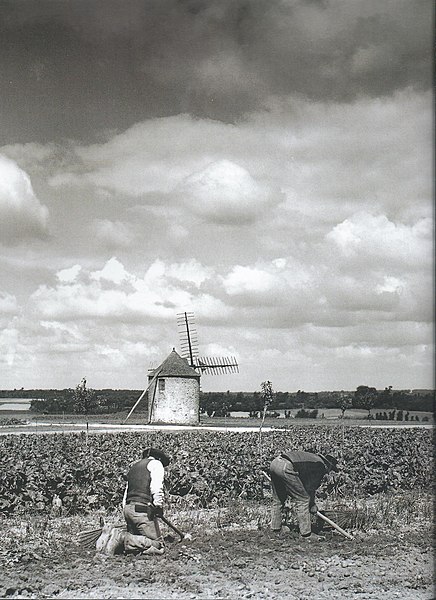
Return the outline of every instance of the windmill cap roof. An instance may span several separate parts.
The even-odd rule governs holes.
[[[173,377],[196,378],[200,378],[200,374],[193,368],[189,364],[187,360],[183,358],[174,349],[158,368],[154,370],[153,375],[159,370],[159,377]]]

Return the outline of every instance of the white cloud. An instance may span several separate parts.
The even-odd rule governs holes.
[[[198,310],[201,315],[218,316],[227,310],[220,300],[198,290],[208,276],[209,271],[194,261],[186,263],[167,263],[158,260],[151,264],[142,278],[127,271],[124,266],[116,257],[107,261],[101,270],[89,272],[82,268],[80,282],[65,279],[56,287],[41,285],[31,296],[35,312],[44,320],[80,320],[92,318],[114,321],[124,320],[130,322],[136,322],[146,318],[161,320],[174,319],[177,312],[185,310]]]
[[[45,238],[48,233],[48,223],[49,213],[47,207],[41,204],[35,194],[29,177],[14,161],[0,154],[0,241],[8,245],[16,245],[29,238]]]
[[[128,280],[130,277],[122,264],[116,257],[112,257],[105,265],[102,270],[93,272],[90,274],[90,278],[98,281],[102,279],[112,283],[119,284],[124,281]]]
[[[91,226],[91,231],[96,238],[104,247],[112,249],[123,248],[128,248],[133,243],[134,235],[130,225],[117,221],[112,221],[108,219],[96,219]]]
[[[294,319],[298,321],[304,321],[317,298],[316,285],[316,278],[309,267],[291,257],[285,258],[281,257],[268,263],[263,261],[247,266],[235,265],[222,280],[222,285],[231,302],[241,306],[249,307],[253,310],[259,309],[258,323],[265,319],[269,322],[288,321],[287,313],[292,310]],[[275,314],[260,316],[263,308],[268,307],[274,307]],[[247,319],[253,319],[253,313]]]
[[[11,324],[5,327],[0,330],[0,365],[13,367],[15,362],[16,357],[20,347],[20,339],[19,332],[14,319]]]
[[[391,293],[400,292],[404,286],[404,281],[396,277],[384,276],[384,280],[383,283],[376,286],[376,292],[380,294],[386,292]]]
[[[178,193],[193,212],[208,221],[220,224],[233,224],[238,225],[250,223],[256,220],[269,205],[275,204],[280,200],[280,196],[258,183],[246,169],[229,160],[220,160],[209,165],[205,168],[188,176],[179,188]]]
[[[15,296],[4,292],[0,292],[0,316],[7,315],[15,315],[18,309],[17,300]]]
[[[293,225],[296,212],[309,218],[312,226],[319,222],[337,223],[362,208],[403,221],[428,216],[432,189],[432,126],[431,95],[408,88],[391,96],[372,99],[365,97],[348,104],[313,102],[291,96],[281,101],[272,101],[267,111],[252,114],[234,126],[215,121],[195,119],[185,114],[138,123],[124,132],[115,135],[105,143],[75,147],[75,155],[67,156],[52,183],[60,184],[65,176],[73,188],[86,185],[97,191],[106,190],[123,201],[131,197],[146,205],[172,206],[181,201],[180,188],[184,188],[183,205],[206,219],[226,222],[239,217],[233,194],[241,192],[242,218],[254,219],[256,208],[275,206],[286,197],[291,211],[287,225],[288,233],[298,229]],[[275,215],[272,211],[262,215],[267,225]],[[217,206],[220,193],[223,207]]]
[[[386,215],[374,215],[363,212],[358,213],[338,224],[327,234],[326,238],[337,246],[344,257],[352,262],[356,260],[365,263],[367,267],[372,268],[376,265],[384,266],[388,264],[393,266],[397,265],[400,269],[409,268],[429,267],[433,259],[432,230],[432,224],[429,218],[420,219],[414,225],[407,225],[390,221]]]
[[[77,264],[69,268],[64,269],[55,274],[59,281],[63,283],[71,283],[75,282],[82,268],[81,265]]]
[[[210,277],[212,273],[212,269],[203,267],[197,260],[193,259],[188,262],[182,263],[177,263],[169,265],[166,270],[168,277],[173,278],[179,281],[185,281],[194,284],[197,288],[200,287],[203,282]]]
[[[224,288],[230,296],[247,293],[261,293],[268,292],[280,286],[280,282],[277,277],[265,270],[251,267],[245,267],[237,265],[232,270],[230,274],[223,281]]]

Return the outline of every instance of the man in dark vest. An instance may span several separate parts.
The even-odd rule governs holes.
[[[311,514],[316,514],[318,510],[315,500],[315,494],[325,475],[332,471],[338,471],[336,458],[328,454],[318,454],[302,451],[289,451],[281,454],[273,460],[270,466],[270,473],[273,496],[273,500],[271,512],[271,528],[276,531],[281,530],[282,520],[282,510],[288,497],[294,502],[301,539],[311,541],[322,539],[311,531]]]
[[[143,450],[142,459],[132,464],[127,475],[127,483],[123,500],[123,511],[127,526],[127,534],[124,539],[125,551],[143,550],[152,547],[163,551],[156,517],[163,516],[163,494],[164,470],[170,463],[169,457],[159,449],[150,447]]]

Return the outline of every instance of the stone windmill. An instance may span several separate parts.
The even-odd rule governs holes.
[[[203,373],[210,374],[236,373],[240,371],[235,357],[198,357],[198,351],[197,336],[194,323],[194,317],[193,313],[184,312],[177,315],[177,320],[181,343],[181,356],[176,352],[175,347],[158,368],[150,370],[148,385],[127,416],[125,422],[148,391],[149,395],[149,414],[148,423],[163,423],[172,424],[195,425],[199,423],[200,385],[200,378]]]

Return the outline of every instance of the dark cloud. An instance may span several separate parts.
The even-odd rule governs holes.
[[[0,143],[45,141],[67,137],[90,140],[106,129],[123,129],[146,118],[187,113],[200,117],[233,122],[248,112],[265,107],[271,96],[297,95],[316,100],[352,101],[355,97],[385,95],[407,86],[429,88],[431,80],[432,3],[423,0],[386,0],[382,3],[368,0],[347,3],[335,1],[225,0],[34,0],[14,0],[0,4],[0,68],[2,136]]]

